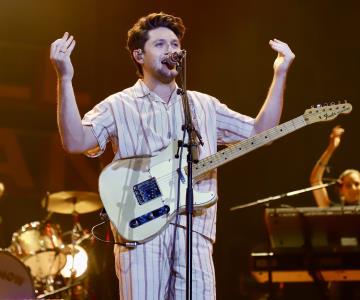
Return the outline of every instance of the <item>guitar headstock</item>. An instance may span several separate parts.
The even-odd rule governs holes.
[[[337,104],[333,103],[321,105],[318,105],[309,109],[305,110],[305,112],[303,116],[307,124],[311,124],[317,122],[329,121],[335,119],[338,115],[350,113],[352,109],[352,105],[349,103],[345,101],[344,103],[339,103]]]

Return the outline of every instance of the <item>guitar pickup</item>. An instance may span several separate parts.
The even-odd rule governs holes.
[[[162,196],[161,192],[156,181],[155,177],[153,177],[149,179],[133,186],[133,189],[134,193],[139,205],[143,204],[159,197]]]
[[[167,205],[164,205],[164,206],[138,217],[134,219],[129,222],[129,226],[132,228],[135,228],[140,226],[150,221],[160,217],[169,213],[170,209],[171,208]]]

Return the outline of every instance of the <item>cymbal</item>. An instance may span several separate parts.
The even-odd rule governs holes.
[[[76,213],[80,214],[89,213],[98,210],[102,207],[102,203],[98,194],[93,192],[77,191],[63,191],[51,194],[43,198],[41,202],[42,206],[48,210],[48,211],[63,214],[71,214]]]

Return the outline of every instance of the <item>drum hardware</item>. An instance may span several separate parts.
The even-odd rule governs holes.
[[[64,284],[68,287],[67,292],[67,296],[71,300],[74,296],[77,300],[78,295],[82,299],[83,294],[87,294],[86,279],[88,264],[88,255],[84,248],[79,245],[90,236],[82,227],[79,218],[79,214],[74,208],[72,214],[73,226],[71,232],[68,233],[71,234],[71,242],[64,247],[63,252],[66,256],[66,263],[60,273],[64,280]],[[74,203],[74,207],[75,209],[75,201]]]
[[[55,277],[50,275],[51,276],[45,276],[47,277],[43,279],[39,281],[40,280],[35,281],[36,284],[39,290],[38,293],[41,289],[42,292],[50,293],[54,291],[55,289]]]
[[[48,212],[48,213],[45,218],[41,221],[39,222],[43,225],[44,225],[48,223],[49,223],[50,220],[52,215],[53,215],[53,212]]]
[[[67,284],[62,287],[55,289],[51,292],[48,292],[46,291],[41,294],[38,294],[36,298],[37,299],[44,299],[44,298],[58,294],[62,292],[69,292],[70,289],[75,287],[80,286],[83,284],[83,280],[81,279],[77,279],[71,283]],[[71,299],[68,294],[68,298],[67,296],[66,299]]]
[[[73,226],[71,234],[71,244],[67,246],[70,253],[67,256],[67,263],[63,269],[62,268],[61,274],[66,278],[70,278],[70,283],[72,279],[77,278],[84,274],[86,272],[88,265],[88,256],[86,252],[79,244],[90,235],[86,234],[81,225],[79,219],[79,215],[75,210],[72,214],[73,222]]]

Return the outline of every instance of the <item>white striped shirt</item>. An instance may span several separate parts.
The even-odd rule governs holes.
[[[130,157],[157,155],[173,141],[182,139],[183,132],[181,128],[184,121],[181,97],[175,91],[167,103],[157,95],[149,90],[143,81],[139,79],[134,86],[109,96],[97,105],[83,117],[83,125],[91,126],[100,147],[88,153],[91,157],[99,155],[105,150],[106,144],[111,141],[114,153],[114,159],[122,159]],[[249,137],[254,125],[254,119],[233,111],[213,97],[205,94],[193,91],[188,91],[194,123],[204,142],[204,146],[199,146],[199,158],[201,159],[217,152],[217,144],[229,144]],[[196,212],[193,221],[193,230],[205,236],[214,242],[216,230],[216,204],[208,208]],[[212,170],[203,180],[195,184],[196,189],[200,191],[217,191],[216,180],[216,170]],[[179,224],[186,226],[186,215],[181,215]]]

